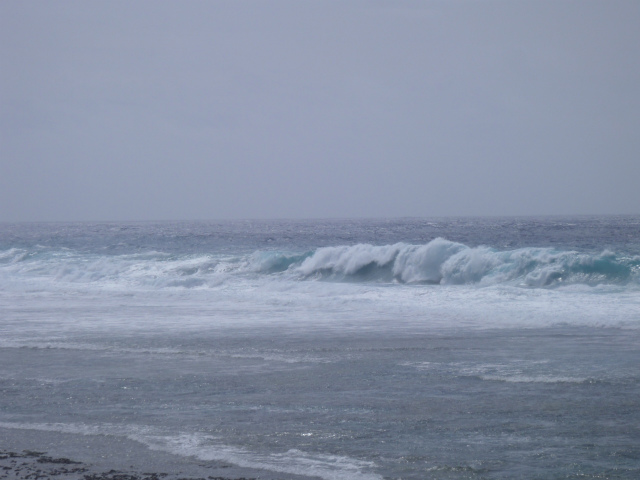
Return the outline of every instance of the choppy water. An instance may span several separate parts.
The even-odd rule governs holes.
[[[0,444],[7,449],[26,432],[63,435],[69,450],[95,438],[134,443],[152,451],[173,453],[192,463],[222,461],[284,478],[296,474],[330,479],[515,478],[638,478],[640,472],[640,217],[419,219],[336,221],[281,221],[198,223],[0,224]]]

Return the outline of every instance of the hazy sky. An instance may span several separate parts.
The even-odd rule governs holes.
[[[640,1],[485,0],[355,1],[57,1],[0,1],[0,221],[61,220],[125,220],[320,217],[640,213]]]

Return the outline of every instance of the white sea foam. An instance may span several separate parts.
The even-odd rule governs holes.
[[[40,252],[16,262],[0,264],[0,304],[4,322],[0,336],[3,341],[17,341],[26,346],[63,347],[66,331],[105,330],[156,332],[179,327],[183,331],[204,328],[249,327],[285,325],[308,329],[338,328],[345,332],[352,328],[423,330],[446,328],[499,328],[548,326],[557,324],[640,328],[640,285],[634,280],[640,268],[640,259],[606,253],[591,255],[530,248],[499,252],[485,247],[471,248],[439,238],[421,246],[398,244],[379,247],[368,245],[330,247],[307,253],[286,255],[275,252],[234,256],[224,255],[170,255],[158,252],[107,256],[78,254],[70,251]],[[549,288],[532,288],[528,285],[553,285]],[[337,281],[306,281],[311,278]]]
[[[141,443],[152,449],[187,457],[193,457],[206,461],[225,461],[241,467],[267,470],[276,472],[317,477],[328,480],[382,480],[381,476],[371,472],[375,467],[374,463],[337,455],[317,454],[291,449],[281,453],[260,453],[222,443],[220,438],[198,432],[188,433],[167,434],[156,428],[137,425],[123,425],[106,424],[96,425],[57,423],[34,423],[0,422],[0,428],[43,431],[83,435],[107,435],[124,437]]]
[[[185,434],[176,436],[143,437],[138,440],[152,448],[186,456],[193,456],[205,461],[220,460],[232,463],[242,467],[262,469],[278,472],[300,475],[313,476],[328,480],[374,480],[383,479],[379,475],[366,471],[375,468],[375,464],[339,455],[313,454],[294,449],[279,453],[260,454],[243,448],[220,444],[218,438],[202,434]]]
[[[27,257],[28,253],[25,249],[12,248],[4,251],[0,251],[0,263],[15,263],[19,262]]]
[[[394,245],[375,247],[363,244],[352,246],[328,247],[319,249],[310,257],[304,260],[298,270],[302,275],[309,276],[316,273],[329,272],[335,274],[350,275],[354,275],[361,271],[364,267],[371,265],[375,265],[379,267],[385,267],[392,263],[402,249],[407,246],[399,243]]]
[[[450,363],[424,362],[403,362],[398,365],[414,368],[426,372],[442,373],[453,376],[468,377],[475,377],[487,381],[494,381],[510,383],[577,383],[594,382],[598,380],[592,377],[569,375],[562,373],[544,371],[548,366],[546,361],[519,361],[515,360],[511,363],[505,364],[475,364],[454,362]],[[571,365],[563,367],[570,369]]]
[[[375,279],[385,281],[392,279],[407,283],[466,284],[492,285],[504,283],[534,287],[556,286],[574,283],[592,284],[637,282],[640,271],[640,258],[619,256],[607,250],[598,255],[594,255],[569,251],[559,251],[549,248],[536,248],[530,247],[507,251],[500,251],[484,246],[472,248],[437,237],[426,245],[419,246],[400,243],[386,246],[360,245],[321,248],[304,260],[296,270],[304,277],[367,280]]]
[[[555,375],[498,375],[482,375],[479,377],[483,380],[492,381],[499,381],[511,383],[584,383],[590,381],[595,381],[584,377],[555,376]]]
[[[294,280],[315,279],[364,282],[389,282],[487,286],[501,284],[530,287],[555,287],[574,284],[599,285],[640,285],[640,257],[619,255],[607,250],[598,255],[533,247],[502,251],[483,246],[471,248],[439,237],[424,245],[410,245],[402,243],[380,246],[366,244],[326,247],[305,253],[291,253],[271,251],[258,251],[248,255],[170,255],[159,252],[119,255],[80,254],[67,250],[28,251],[14,248],[0,252],[0,284],[13,288],[19,285],[49,289],[71,284],[84,287],[117,290],[131,289],[216,288],[228,281],[253,275]]]
[[[542,327],[555,325],[610,326],[625,328],[640,328],[640,297],[634,289],[617,287],[599,288],[573,286],[554,289],[529,289],[500,285],[480,289],[473,286],[416,286],[292,281],[285,278],[273,279],[267,276],[246,280],[238,278],[216,289],[134,290],[132,295],[114,295],[108,290],[84,290],[69,286],[45,293],[0,291],[0,308],[3,312],[3,324],[0,328],[1,345],[49,348],[95,348],[76,337],[68,338],[69,332],[138,332],[159,333],[177,328],[184,332],[216,328],[273,328],[285,326],[299,330],[337,329],[343,332],[364,327],[373,331],[425,331],[453,328],[503,328]],[[46,310],[46,315],[33,313]]]

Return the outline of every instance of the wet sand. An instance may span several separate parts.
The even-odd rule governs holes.
[[[16,428],[0,428],[0,479],[15,480],[19,479],[34,480],[54,479],[65,480],[286,480],[319,480],[318,477],[290,474],[262,469],[241,467],[222,459],[205,461],[191,456],[176,455],[168,452],[150,449],[138,442],[125,438],[106,435],[84,435]]]
[[[33,480],[55,478],[69,480],[209,480],[257,480],[256,478],[246,477],[226,477],[221,476],[193,477],[161,472],[143,472],[114,470],[102,471],[93,466],[64,457],[52,457],[43,452],[25,450],[18,452],[0,450],[0,478]]]

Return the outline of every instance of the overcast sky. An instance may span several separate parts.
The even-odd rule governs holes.
[[[3,0],[0,5],[0,221],[271,218],[640,213],[640,1],[485,0],[355,1],[145,1],[59,2]]]

